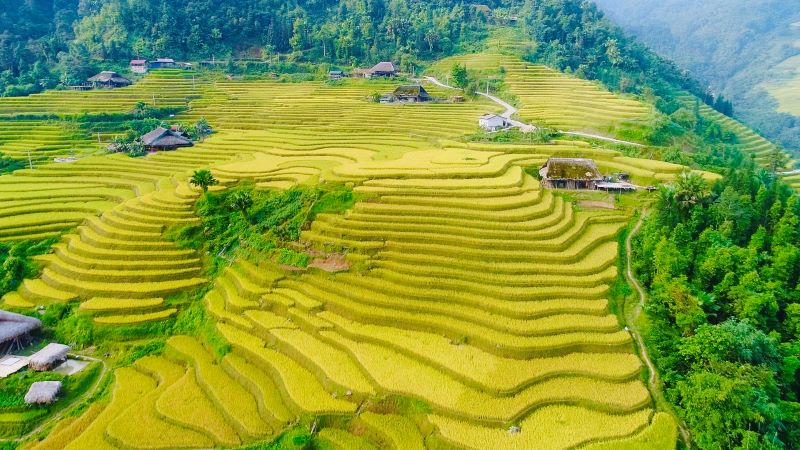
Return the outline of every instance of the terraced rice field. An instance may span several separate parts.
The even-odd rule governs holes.
[[[607,91],[596,83],[567,75],[544,66],[527,63],[518,58],[492,49],[485,53],[457,56],[439,61],[431,69],[432,73],[440,74],[449,73],[450,68],[456,63],[465,65],[469,71],[480,74],[479,79],[485,77],[502,78],[507,86],[508,93],[517,98],[518,118],[525,122],[565,131],[585,131],[615,134],[621,129],[645,126],[653,111],[651,107],[638,100],[621,96]]]
[[[37,162],[41,160],[97,152],[101,146],[87,136],[73,129],[67,123],[59,121],[9,120],[0,118],[0,153],[10,158],[27,161],[29,157]]]
[[[218,97],[197,99],[183,119],[206,117],[219,132],[197,147],[135,159],[117,155],[85,158],[71,165],[48,165],[0,177],[1,219],[15,224],[5,239],[65,234],[53,253],[44,257],[44,272],[4,298],[6,308],[74,301],[101,326],[161,320],[177,312],[167,299],[175,292],[213,282],[203,302],[232,351],[219,359],[193,336],[170,337],[165,353],[116,370],[112,395],[29,448],[207,448],[270,440],[303,414],[348,417],[349,426],[323,428],[317,438],[336,448],[422,448],[444,442],[458,448],[486,448],[487,441],[507,448],[572,448],[589,444],[646,442],[650,448],[674,448],[674,425],[655,414],[630,338],[607,308],[608,285],[616,278],[617,233],[629,220],[623,213],[579,211],[560,196],[545,190],[523,168],[540,166],[550,155],[595,157],[602,171],[626,171],[642,182],[672,179],[682,167],[622,157],[619,153],[574,142],[532,146],[466,143],[458,137],[476,132],[478,116],[495,107],[491,103],[382,105],[365,100],[374,92],[391,91],[392,83],[349,81],[342,83],[217,82],[209,88]],[[249,179],[265,189],[332,181],[348,183],[365,198],[343,215],[321,215],[300,238],[315,249],[346,254],[354,268],[335,275],[317,269],[295,274],[266,262],[237,261],[214,280],[203,280],[197,254],[177,248],[161,236],[166,225],[195,221],[190,208],[198,193],[184,184],[187,174],[206,166],[226,185]],[[428,405],[420,415],[368,406],[387,396],[408,397]],[[511,423],[521,426],[520,433],[508,434]],[[74,202],[74,213],[61,210]]]

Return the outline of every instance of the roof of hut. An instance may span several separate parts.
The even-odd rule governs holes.
[[[422,85],[402,85],[397,87],[393,93],[393,95],[397,96],[401,96],[408,97],[408,96],[424,98],[430,98],[430,96]]]
[[[41,321],[35,318],[5,311],[0,311],[0,344],[3,344],[41,327]]]
[[[46,404],[53,403],[56,399],[61,390],[62,384],[60,381],[39,381],[32,384],[25,396],[24,399],[27,404]]]
[[[117,72],[109,71],[102,71],[102,72],[88,79],[89,82],[105,82],[103,83],[111,82],[119,84],[132,84],[131,80],[121,76]]]
[[[141,140],[144,145],[150,147],[163,147],[186,146],[192,146],[192,141],[186,138],[176,131],[169,130],[162,127],[159,127],[154,130],[142,136]]]
[[[392,73],[396,72],[395,65],[391,62],[384,61],[377,64],[370,69],[370,72],[374,73],[377,72],[381,72]]]
[[[594,161],[590,159],[578,158],[549,158],[545,166],[542,175],[549,179],[565,179],[588,180],[594,180],[603,179]]]
[[[31,356],[29,360],[29,365],[36,367],[48,366],[66,357],[71,348],[67,345],[55,343],[50,343],[42,349]]]

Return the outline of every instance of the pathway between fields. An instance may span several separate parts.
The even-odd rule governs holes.
[[[534,131],[538,128],[533,125],[525,123],[512,119],[512,116],[518,112],[517,108],[503,100],[495,96],[485,93],[477,92],[475,93],[489,99],[496,103],[505,109],[500,115],[508,120],[513,126],[517,127],[526,132]],[[562,134],[600,140],[617,144],[627,145],[639,147],[644,147],[644,145],[634,142],[621,140],[604,136],[577,131],[571,131],[557,130]],[[445,84],[434,77],[430,76],[422,77],[437,86],[447,89],[459,89]]]
[[[633,274],[632,265],[632,238],[640,229],[648,211],[643,211],[639,219],[634,227],[628,235],[625,242],[626,256],[626,276],[629,282],[637,292],[638,298],[638,302],[631,312],[631,316],[627,318],[627,313],[623,312],[627,325],[628,330],[637,343],[641,358],[647,367],[649,373],[648,386],[654,399],[658,398],[663,405],[668,404],[661,392],[659,386],[658,373],[650,357],[638,327],[638,320],[645,302],[646,296],[645,292],[638,281]],[[673,413],[673,417],[675,417],[683,441],[687,448],[691,449],[691,436],[687,428],[677,416]]]

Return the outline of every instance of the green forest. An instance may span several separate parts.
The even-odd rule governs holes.
[[[652,350],[666,386],[666,393],[688,423],[700,448],[796,448],[800,443],[798,424],[800,377],[800,284],[800,205],[797,194],[749,162],[731,169],[724,179],[709,189],[699,177],[683,176],[676,185],[660,190],[656,207],[637,236],[634,257],[638,275],[651,292],[647,308],[649,319],[648,347]]]
[[[614,91],[641,93],[650,86],[662,97],[669,97],[677,90],[686,90],[700,96],[707,103],[730,116],[733,107],[723,99],[712,97],[690,76],[621,32],[592,3],[573,0],[488,1],[483,9],[461,1],[443,0],[433,2],[364,0],[287,2],[268,0],[182,0],[178,1],[154,0],[41,0],[22,2],[3,0],[0,29],[6,30],[0,37],[0,92],[7,96],[28,94],[48,88],[79,84],[112,61],[121,65],[135,57],[227,60],[233,58],[276,62],[281,55],[285,61],[368,66],[382,59],[399,62],[401,70],[414,72],[427,61],[476,48],[487,34],[487,24],[506,24],[512,16],[522,17],[519,26],[537,43],[526,57],[590,79],[600,80]]]

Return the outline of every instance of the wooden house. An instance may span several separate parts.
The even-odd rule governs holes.
[[[578,158],[549,158],[544,166],[540,169],[539,173],[542,179],[543,186],[547,188],[566,189],[588,189],[592,190],[596,189],[598,183],[604,181],[594,161],[590,159]]]
[[[193,146],[193,142],[177,131],[166,129],[162,127],[158,127],[158,128],[144,135],[140,139],[147,151],[153,151],[174,150],[181,147],[189,147]]]
[[[118,88],[132,85],[132,81],[120,75],[116,72],[110,71],[104,71],[86,80],[95,88]]]
[[[155,60],[150,62],[150,69],[160,69],[173,68],[177,67],[175,60],[171,58],[158,58]]]
[[[28,362],[28,366],[33,370],[38,371],[46,371],[58,365],[66,359],[67,355],[71,348],[66,345],[55,343],[50,343],[42,349],[31,356]]]
[[[392,95],[397,101],[404,102],[426,102],[432,99],[422,85],[401,85],[395,89]]]
[[[340,70],[331,70],[328,75],[329,79],[333,80],[337,80],[345,77],[346,76],[344,72]]]
[[[384,61],[377,64],[370,69],[367,78],[389,77],[393,77],[397,75],[397,71],[393,63]]]
[[[507,118],[494,114],[485,114],[479,118],[479,126],[485,130],[490,132],[494,132],[502,130],[509,128],[511,124]]]
[[[133,73],[140,74],[144,74],[148,72],[148,67],[147,60],[141,59],[135,59],[130,61],[129,69]]]
[[[356,68],[351,72],[351,76],[355,78],[369,78],[371,73],[370,69],[360,68]]]

